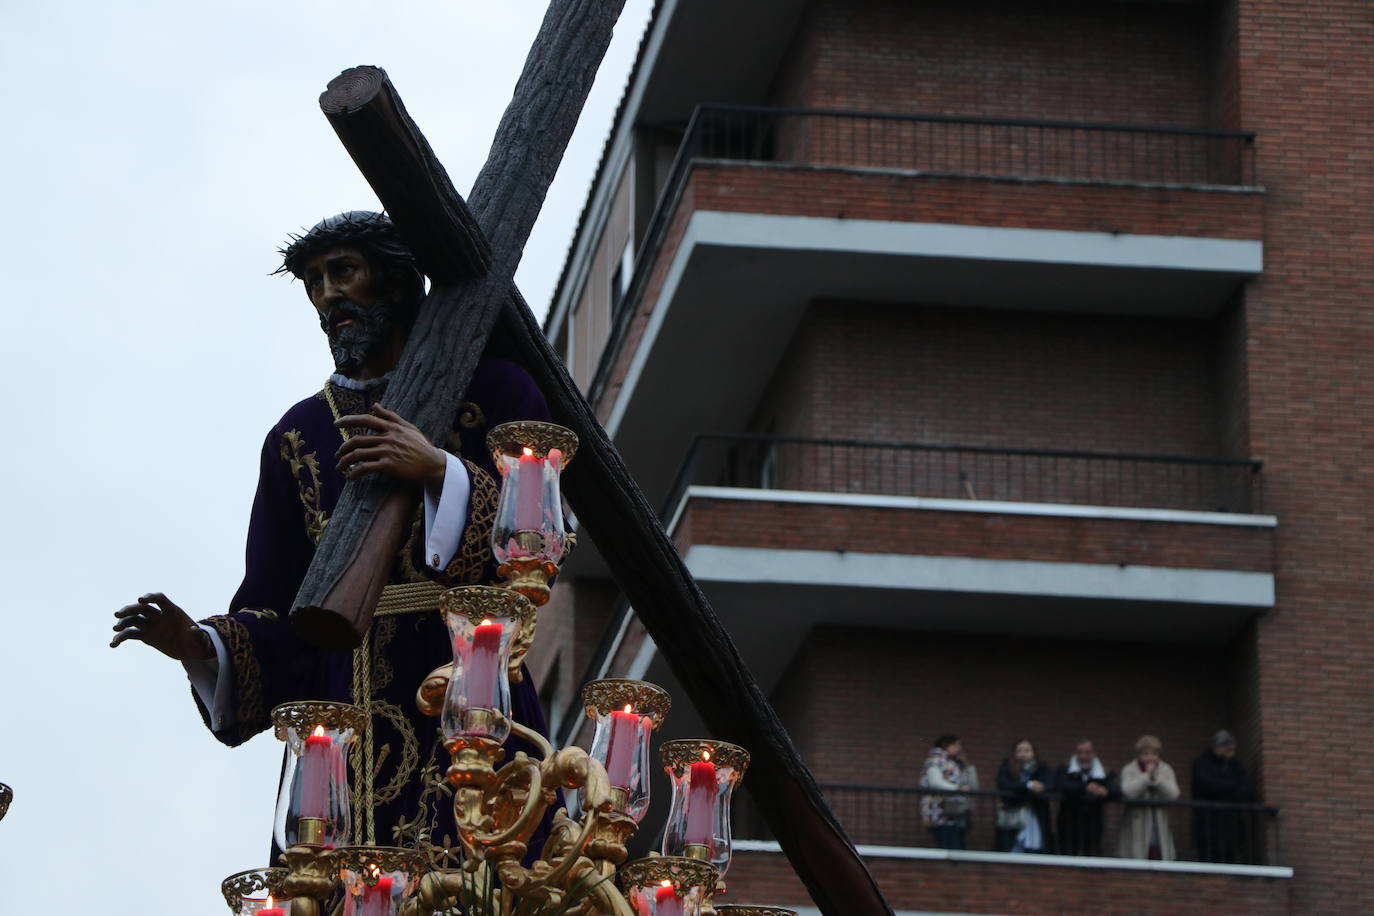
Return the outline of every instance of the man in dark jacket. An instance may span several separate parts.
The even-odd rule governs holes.
[[[1061,795],[1058,829],[1060,852],[1071,855],[1101,855],[1101,843],[1103,831],[1103,808],[1106,801],[1120,798],[1120,790],[1115,773],[1106,769],[1095,753],[1093,741],[1082,737],[1076,744],[1074,756],[1064,765],[1058,768],[1054,778],[1054,787]]]
[[[1195,801],[1240,803],[1256,801],[1256,792],[1240,761],[1235,758],[1236,740],[1230,732],[1223,730],[1213,736],[1210,746],[1192,764],[1192,794]],[[1194,831],[1199,861],[1230,863],[1253,861],[1253,815],[1245,812],[1203,807],[1194,810]]]

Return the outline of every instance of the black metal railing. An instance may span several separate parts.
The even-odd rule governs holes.
[[[1177,860],[1233,864],[1272,865],[1281,863],[1277,807],[1259,804],[1188,801],[1155,801],[1112,799],[1093,806],[1065,809],[1060,795],[1046,792],[1041,798],[1048,807],[1048,833],[1042,853],[1116,856],[1123,821],[1131,809],[1154,807],[1164,811]],[[965,849],[980,851],[1008,851],[1012,837],[1005,832],[999,837],[998,812],[1003,799],[1016,796],[995,790],[947,791],[910,787],[847,785],[821,785],[822,793],[854,844],[899,847],[935,847],[935,839],[922,822],[921,799],[930,797],[958,799],[967,824],[963,837]],[[767,841],[774,838],[757,812],[746,801],[735,816],[735,837]]]
[[[698,485],[977,500],[1254,513],[1262,511],[1261,462],[1248,460],[877,442],[756,435],[706,435],[695,439],[681,468],[667,506],[673,512],[688,486]]]
[[[1254,134],[1250,132],[1041,120],[715,105],[698,107],[683,144],[696,158],[909,171],[949,175],[1193,186],[1250,186],[1254,184]]]
[[[919,115],[751,106],[702,105],[692,115],[637,252],[630,285],[617,304],[610,333],[588,391],[590,403],[600,402],[634,309],[641,300],[692,167],[704,160],[819,167],[891,170],[978,177],[1181,186],[1252,187],[1256,184],[1254,132],[1036,120]]]

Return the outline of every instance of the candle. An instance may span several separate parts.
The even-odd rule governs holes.
[[[640,717],[630,711],[631,707],[627,705],[623,711],[615,710],[611,712],[609,738],[605,765],[610,786],[626,789],[632,788],[632,778],[634,755],[639,742],[639,727]]]
[[[691,763],[686,807],[686,823],[684,835],[685,844],[707,846],[714,854],[714,841],[713,818],[717,792],[716,769],[714,764],[709,759]]]
[[[543,517],[542,507],[544,466],[542,459],[534,455],[531,449],[526,447],[523,454],[519,457],[516,477],[517,497],[514,527],[517,531],[530,530],[541,530]]]
[[[369,888],[364,883],[362,905],[358,916],[390,916],[393,879],[388,876],[379,877],[375,886]]]
[[[501,643],[503,632],[503,625],[485,619],[475,630],[467,668],[466,687],[469,708],[497,708],[498,679]]]
[[[678,897],[671,883],[666,883],[655,889],[655,905],[654,916],[680,916],[684,913],[682,898]]]
[[[324,734],[323,727],[317,726],[315,733],[306,738],[301,764],[300,802],[298,816],[304,818],[326,819],[328,815],[330,778],[335,768],[335,758],[332,739]]]
[[[262,909],[258,910],[256,916],[285,916],[285,909],[275,905],[273,898],[269,895],[267,898],[266,906]]]

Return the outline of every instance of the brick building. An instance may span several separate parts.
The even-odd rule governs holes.
[[[546,326],[644,488],[898,913],[1354,913],[1374,910],[1374,879],[1361,867],[1374,824],[1371,735],[1370,468],[1374,273],[1374,16],[1365,2],[918,0],[661,0],[648,27]],[[1189,763],[1217,728],[1231,728],[1268,809],[1251,814],[1257,839],[1243,865],[1196,862],[1189,810],[1170,810],[1180,862],[990,853],[993,801],[980,801],[966,853],[933,849],[917,818],[919,766],[936,734],[957,731],[987,785],[1015,739],[1029,735],[1055,765],[1087,734],[1112,768],[1128,760],[1138,734],[1157,734],[1189,797]],[[581,740],[577,688],[607,673],[676,684],[589,547],[566,570],[535,665],[561,740]],[[808,898],[745,798],[737,815],[731,898],[809,906]],[[679,690],[669,735],[700,735],[702,725]]]

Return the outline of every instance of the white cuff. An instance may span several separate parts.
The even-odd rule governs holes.
[[[214,628],[198,623],[199,628],[208,635],[215,652],[214,659],[198,659],[183,661],[183,665],[198,698],[207,710],[212,731],[217,732],[225,728],[232,692],[233,669],[229,663],[227,648]]]
[[[425,560],[428,567],[435,571],[441,571],[447,567],[458,550],[467,519],[466,515],[471,486],[467,469],[462,460],[449,453],[446,457],[446,469],[441,491],[436,495],[432,486],[426,485],[424,489],[425,537]]]

